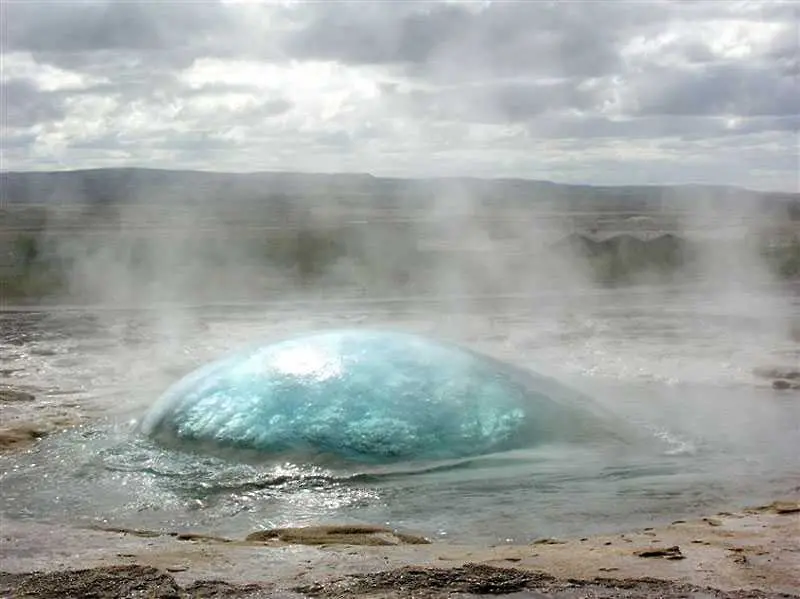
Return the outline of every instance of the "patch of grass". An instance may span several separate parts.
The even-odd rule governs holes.
[[[781,278],[787,280],[800,278],[800,237],[795,237],[788,242],[789,243],[767,247],[762,250],[762,254],[769,267]]]
[[[608,285],[617,285],[631,283],[641,276],[646,275],[663,280],[667,280],[677,273],[691,261],[693,256],[691,247],[679,237],[668,234],[646,240],[627,234],[618,235],[599,241],[590,237],[576,234],[566,239],[559,245],[569,248],[587,263],[590,271],[598,283]]]
[[[49,269],[32,268],[23,272],[17,273],[0,274],[0,299],[7,301],[25,299],[39,299],[57,294],[65,288],[63,273],[54,272]]]

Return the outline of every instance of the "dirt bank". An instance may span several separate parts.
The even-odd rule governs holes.
[[[332,535],[327,543],[319,544],[319,534],[309,535],[314,545],[301,544],[304,534],[262,534],[243,540],[156,531],[128,531],[117,529],[76,529],[56,525],[0,520],[2,564],[0,595],[15,597],[288,597],[440,598],[506,594],[517,598],[638,597],[646,596],[711,598],[800,597],[800,504],[794,499],[755,509],[625,533],[578,539],[544,539],[533,544],[484,547],[441,543],[351,544],[344,535]],[[386,531],[376,529],[374,534],[387,535]]]

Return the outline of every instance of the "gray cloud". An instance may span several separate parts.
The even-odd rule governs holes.
[[[641,115],[690,115],[785,116],[797,114],[800,95],[800,79],[784,75],[769,66],[734,63],[710,64],[705,69],[670,70],[658,69],[648,73],[637,81],[635,87],[635,100],[638,107],[634,112]]]
[[[52,93],[42,92],[30,81],[23,79],[13,79],[0,82],[0,113],[3,127],[12,128],[23,128],[32,126],[40,123],[62,119],[66,115],[62,99]]]
[[[580,3],[528,2],[517,3],[496,2],[479,9],[473,4],[446,4],[425,2],[393,3],[336,2],[308,5],[303,27],[296,30],[284,42],[287,53],[305,58],[330,59],[359,64],[393,63],[407,66],[414,75],[455,79],[489,75],[595,75],[609,72],[620,64],[616,46],[630,28],[645,21],[655,21],[662,12],[659,3],[650,3],[646,11],[637,3],[625,3],[624,9],[616,3]]]
[[[787,25],[772,39],[764,56],[765,61],[784,77],[793,77],[796,82],[800,75],[800,5],[795,5],[793,19],[788,21]]]
[[[52,1],[27,0],[3,5],[7,24],[2,46],[4,52],[31,52],[37,61],[91,73],[129,71],[140,69],[175,69],[189,67],[194,60],[207,56],[276,58],[270,36],[247,25],[250,17],[247,11],[226,6],[216,0],[155,2],[151,0],[74,0]]]
[[[532,81],[494,82],[462,86],[450,86],[435,90],[416,90],[404,93],[393,90],[389,92],[396,101],[404,104],[421,116],[434,117],[446,120],[461,120],[467,122],[500,123],[505,122],[525,122],[549,112],[567,109],[590,110],[600,102],[601,98],[597,91],[580,87],[580,78],[550,82]]]
[[[173,150],[177,166],[219,165],[220,152],[240,153],[248,164],[290,169],[301,162],[308,170],[317,158],[326,170],[353,167],[377,171],[388,163],[411,173],[434,170],[433,155],[451,170],[460,163],[465,173],[502,163],[510,175],[528,173],[541,152],[543,162],[565,170],[582,142],[608,154],[593,159],[597,173],[610,167],[624,145],[646,149],[665,163],[653,172],[682,169],[673,146],[702,147],[706,157],[719,152],[719,177],[731,166],[735,147],[759,146],[741,154],[741,163],[773,155],[783,170],[781,186],[795,177],[778,154],[796,147],[800,78],[797,5],[791,2],[733,2],[677,0],[638,2],[330,2],[239,4],[129,0],[27,1],[2,4],[7,33],[0,42],[9,74],[2,83],[4,137],[32,151],[3,154],[23,168],[46,163],[52,147],[65,147],[60,163],[124,149],[138,165],[148,160],[148,150]]]
[[[741,136],[767,132],[790,133],[796,132],[800,123],[800,114],[786,117],[760,117],[745,119],[732,123],[722,119],[714,119],[693,115],[678,115],[668,119],[657,116],[652,116],[618,119],[589,115],[571,115],[556,119],[542,119],[529,123],[526,128],[527,133],[534,137],[560,139],[577,139],[590,140],[599,138],[637,140],[660,139],[674,140],[661,144],[682,143],[713,139],[719,144],[721,138],[738,138],[741,145]]]
[[[36,135],[28,132],[24,132],[4,136],[0,148],[3,151],[16,151],[28,148],[34,144],[36,140]]]
[[[44,54],[67,54],[96,51],[122,51],[179,50],[197,46],[199,40],[232,24],[229,12],[216,2],[156,2],[137,0],[113,1],[39,2],[12,2],[6,7],[8,23],[4,47],[11,51],[27,51]]]
[[[301,58],[330,59],[353,63],[372,64],[395,63],[425,63],[435,54],[436,50],[458,31],[469,27],[471,23],[469,11],[457,5],[426,2],[414,3],[372,3],[356,2],[334,3],[308,5],[300,18],[303,25],[285,38],[284,45],[288,54]]]

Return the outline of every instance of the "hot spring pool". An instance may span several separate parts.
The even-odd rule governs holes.
[[[462,542],[526,542],[544,536],[584,535],[650,525],[764,501],[795,491],[799,484],[800,402],[752,379],[751,369],[794,350],[740,315],[721,314],[719,306],[677,296],[615,296],[598,296],[590,311],[585,297],[576,300],[581,310],[569,312],[563,300],[509,303],[501,312],[480,308],[447,320],[438,308],[326,303],[314,308],[255,309],[183,311],[184,321],[170,315],[170,334],[148,315],[113,312],[100,316],[69,312],[17,318],[1,348],[10,382],[40,387],[36,402],[3,406],[3,418],[24,420],[81,413],[85,424],[48,437],[26,452],[0,455],[0,511],[5,517],[49,522],[195,531],[235,537],[269,526],[354,522],[391,525]],[[280,340],[321,329],[398,330],[429,339],[443,339],[529,373],[541,372],[575,395],[548,394],[559,409],[574,400],[590,425],[579,435],[558,434],[539,442],[485,448],[465,455],[393,455],[391,459],[355,460],[320,447],[317,459],[307,459],[315,450],[233,454],[140,434],[139,424],[157,398],[184,376],[260,338]],[[609,430],[627,434],[588,434]],[[502,409],[517,409],[516,399]]]

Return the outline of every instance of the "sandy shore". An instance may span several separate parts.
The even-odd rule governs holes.
[[[507,594],[514,597],[800,597],[800,504],[795,498],[767,506],[620,534],[574,539],[543,539],[530,545],[474,546],[432,542],[379,529],[318,531],[288,530],[252,535],[248,540],[228,539],[192,534],[111,529],[83,529],[2,519],[0,596],[17,597],[383,597],[467,597],[486,594]]]

